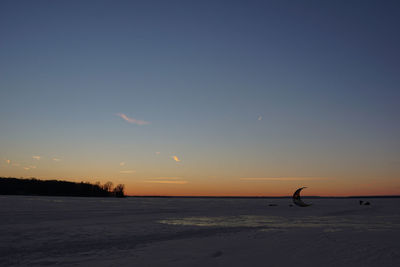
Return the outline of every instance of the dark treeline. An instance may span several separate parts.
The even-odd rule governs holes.
[[[97,197],[124,197],[124,185],[120,184],[113,188],[111,182],[108,182],[102,185],[98,182],[94,184],[83,182],[78,183],[66,181],[52,180],[40,180],[33,178],[29,179],[15,178],[8,178],[0,177],[0,195],[34,195],[57,196],[74,196]]]

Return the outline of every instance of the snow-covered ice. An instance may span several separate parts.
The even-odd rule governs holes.
[[[291,199],[148,198],[127,198],[123,199],[97,198],[19,196],[0,196],[0,266],[64,265],[69,266],[289,266],[294,264],[298,266],[400,266],[400,199],[363,199],[371,202],[371,206],[360,206],[357,199],[312,199],[313,205],[305,208],[290,207]]]

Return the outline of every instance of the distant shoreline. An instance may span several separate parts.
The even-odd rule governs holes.
[[[81,183],[59,180],[41,180],[33,178],[29,179],[7,177],[0,177],[0,195],[15,195],[38,196],[65,196],[88,197],[125,197],[124,192],[124,185],[120,184],[113,189],[112,186],[112,182],[108,182],[103,185],[99,183],[93,184],[86,182],[79,182]]]

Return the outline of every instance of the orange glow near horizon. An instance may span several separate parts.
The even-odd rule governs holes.
[[[122,182],[125,186],[125,194],[129,196],[219,196],[223,197],[230,196],[241,196],[260,197],[265,196],[278,197],[291,196],[296,189],[304,186],[308,187],[302,191],[302,196],[318,196],[325,197],[336,196],[340,197],[353,196],[399,195],[398,188],[390,186],[390,184],[386,184],[377,185],[373,183],[363,185],[356,187],[348,187],[348,185],[328,183],[328,184],[320,183],[325,180],[312,179],[301,181],[300,178],[272,179],[269,181],[264,179],[256,180],[244,180],[238,179],[237,183],[226,184],[222,182],[210,183],[203,183],[186,181],[178,177],[160,177],[149,180],[143,179],[136,182],[125,183],[121,180],[111,181],[114,186]],[[92,180],[72,178],[73,179],[64,178],[60,178],[56,180],[63,180],[77,182],[85,182],[94,183],[100,181],[102,185],[109,180],[97,179]],[[43,180],[54,180],[51,178],[46,178],[34,177]],[[27,179],[33,177],[20,177]]]
[[[229,186],[220,184],[215,186],[208,184],[191,184],[185,181],[163,181],[157,184],[144,184],[148,182],[143,183],[136,183],[133,185],[127,185],[126,195],[135,196],[252,196],[256,197],[265,196],[277,197],[286,196],[291,196],[296,189],[305,185],[300,183],[288,183],[281,185],[275,185],[272,187],[267,184],[255,184],[251,185],[237,184]],[[394,188],[386,187],[375,188],[373,185],[350,189],[343,188],[339,185],[333,187],[307,183],[308,187],[302,193],[303,196],[336,196],[340,197],[361,195],[365,196],[382,195],[399,195],[399,191]]]
[[[275,197],[292,195],[297,188],[304,186],[308,188],[302,191],[303,196],[341,196],[364,195],[400,195],[400,185],[397,178],[396,172],[388,173],[387,177],[383,178],[373,174],[369,176],[362,172],[352,174],[352,176],[339,173],[335,176],[278,176],[279,171],[269,172],[276,175],[259,175],[259,173],[269,173],[260,169],[259,171],[249,170],[243,171],[241,166],[229,169],[224,166],[217,168],[210,164],[204,169],[197,165],[190,165],[191,161],[183,163],[171,160],[171,156],[165,155],[164,162],[158,163],[157,168],[146,162],[134,165],[129,162],[116,159],[112,166],[106,164],[100,164],[95,161],[84,164],[77,162],[71,162],[64,158],[59,161],[55,161],[51,158],[41,157],[40,160],[32,159],[25,164],[21,161],[10,160],[17,165],[9,164],[5,159],[0,167],[1,177],[22,177],[29,178],[33,177],[44,180],[63,180],[76,182],[105,183],[110,180],[114,185],[125,184],[125,195],[138,196],[271,196]],[[156,160],[160,160],[158,155],[152,155]]]

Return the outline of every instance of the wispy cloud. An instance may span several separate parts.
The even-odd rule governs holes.
[[[151,183],[168,184],[185,184],[189,183],[187,181],[173,180],[149,180],[147,181],[143,181],[146,183]]]
[[[31,157],[34,159],[39,160],[41,159],[41,156],[36,155]]]
[[[31,166],[23,167],[23,169],[28,170],[32,169],[36,169],[37,167],[33,165],[29,165]]]
[[[244,178],[240,178],[240,180],[245,181],[303,181],[322,180],[327,180],[327,178],[321,177],[253,177],[246,178],[248,177]]]
[[[136,120],[138,119],[128,117],[126,114],[120,113],[115,114],[120,117],[129,123],[140,125],[146,125],[151,123],[146,121],[140,120]]]
[[[120,162],[119,165],[121,166],[125,166],[126,163],[124,162]]]
[[[262,115],[258,115],[257,120],[259,121],[263,120],[263,119]]]
[[[173,158],[173,160],[177,161],[175,162],[180,162],[181,161],[178,157],[174,155],[172,158]]]
[[[121,171],[118,173],[125,174],[129,174],[137,172],[134,170],[123,170],[125,171]]]
[[[178,177],[154,177],[156,178],[152,178],[150,179],[165,180],[178,180],[182,178]]]

